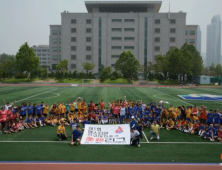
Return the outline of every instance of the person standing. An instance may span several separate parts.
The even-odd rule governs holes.
[[[151,138],[150,139],[152,140],[154,136],[155,138],[155,139],[159,140],[160,138],[160,126],[158,125],[156,120],[154,120],[152,126],[151,124],[151,129],[150,134]]]

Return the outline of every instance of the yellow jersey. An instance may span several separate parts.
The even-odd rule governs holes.
[[[66,109],[65,105],[63,105],[59,108],[61,109],[61,113],[65,113],[66,111]]]
[[[57,130],[57,134],[61,134],[59,133],[64,134],[65,132],[65,127],[61,125],[59,126],[58,126]]]
[[[43,114],[48,114],[49,108],[49,106],[44,106],[43,110]]]
[[[81,109],[82,103],[80,102],[77,103],[77,108],[80,109]]]
[[[190,118],[191,113],[192,113],[191,109],[187,109],[186,112],[186,118]]]
[[[75,106],[74,103],[71,103],[70,107],[70,111],[74,111],[75,110]]]

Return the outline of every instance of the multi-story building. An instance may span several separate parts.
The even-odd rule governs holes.
[[[186,13],[181,12],[177,13],[158,13],[163,2],[159,1],[101,1],[86,1],[85,3],[88,13],[73,13],[65,12],[61,13],[62,25],[50,25],[50,53],[51,69],[54,70],[56,65],[60,60],[60,55],[62,60],[68,60],[68,69],[71,71],[83,71],[82,63],[87,62],[93,63],[96,65],[92,73],[99,73],[102,65],[106,67],[114,65],[121,52],[130,50],[140,62],[142,65],[146,66],[149,61],[153,62],[156,56],[160,54],[165,55],[170,48],[177,47],[179,48],[183,46],[185,42],[186,22]],[[196,39],[194,45],[198,44]]]
[[[208,25],[207,28],[207,47],[206,62],[206,66],[210,66],[212,64],[216,65],[221,63],[221,22],[220,15],[217,15],[213,17],[211,21],[211,25]]]
[[[49,49],[49,45],[39,45],[37,46],[33,46],[33,49],[36,55],[39,59],[40,63],[40,66],[47,68],[51,67],[50,66],[50,58]]]
[[[197,25],[186,25],[185,40],[187,44],[191,44],[194,45],[201,55],[201,31],[199,26]]]

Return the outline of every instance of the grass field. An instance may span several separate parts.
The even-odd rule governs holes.
[[[68,128],[66,130],[69,135],[67,142],[57,142],[56,127],[41,127],[41,128],[26,130],[22,132],[14,134],[8,134],[0,135],[0,161],[65,161],[98,162],[180,162],[217,163],[221,162],[222,145],[216,142],[212,143],[194,136],[177,131],[166,131],[165,129],[161,129],[160,141],[147,141],[144,137],[140,148],[128,146],[117,146],[85,145],[72,147],[69,145],[70,137],[70,132]],[[4,99],[11,102],[16,100],[19,105],[22,101],[27,102],[38,103],[42,101],[47,102],[51,105],[53,101],[64,101],[76,99],[77,97],[81,97],[85,99],[87,103],[92,100],[98,103],[102,98],[107,104],[109,100],[124,98],[125,95],[128,100],[143,100],[148,103],[150,99],[157,101],[161,100],[170,102],[164,106],[167,107],[171,104],[175,106],[184,105],[192,105],[196,104],[197,106],[204,105],[209,109],[222,109],[222,101],[185,101],[176,95],[195,94],[213,94],[222,95],[222,89],[218,88],[191,88],[187,89],[177,88],[153,88],[131,87],[126,88],[118,87],[0,87],[0,100]],[[149,140],[149,129],[145,127],[144,132],[148,139]]]

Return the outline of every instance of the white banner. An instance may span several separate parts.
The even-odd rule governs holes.
[[[86,124],[85,127],[83,135],[81,140],[81,144],[94,144],[113,145],[130,145],[130,125],[128,124],[109,125],[108,125]]]

